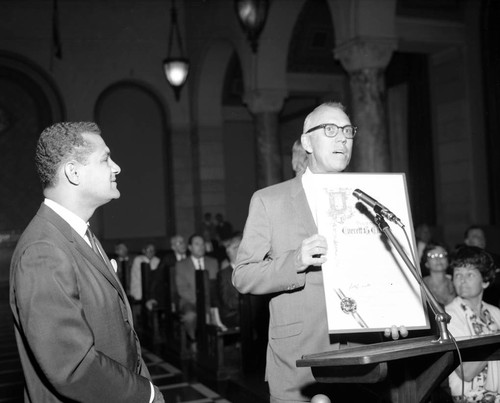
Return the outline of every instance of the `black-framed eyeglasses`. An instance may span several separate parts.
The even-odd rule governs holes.
[[[344,136],[348,139],[352,139],[355,137],[357,130],[357,126],[347,125],[342,127],[332,123],[327,123],[325,124],[321,124],[314,127],[304,133],[307,134],[318,129],[323,128],[325,136],[332,138],[337,136],[337,135],[341,129]]]

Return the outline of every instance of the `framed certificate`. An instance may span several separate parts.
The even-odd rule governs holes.
[[[328,244],[327,261],[322,266],[326,299],[329,333],[375,332],[383,330],[394,325],[398,326],[405,325],[409,330],[429,328],[429,322],[419,284],[396,250],[375,222],[376,213],[353,196],[353,190],[359,189],[378,201],[393,212],[402,222],[410,240],[409,244],[402,228],[388,221],[393,233],[416,268],[420,270],[415,257],[416,246],[405,178],[404,174],[373,174],[342,173],[315,175],[316,192],[313,210],[319,233],[326,237]]]

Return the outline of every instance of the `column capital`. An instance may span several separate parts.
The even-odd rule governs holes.
[[[385,69],[390,61],[392,54],[397,48],[397,41],[393,38],[372,38],[355,38],[338,45],[334,50],[334,57],[340,61],[346,70],[350,73],[364,69],[376,68]]]
[[[247,106],[251,112],[253,114],[265,112],[278,112],[282,109],[285,97],[288,95],[288,91],[283,89],[258,89],[256,90],[246,91],[243,97],[243,101]]]

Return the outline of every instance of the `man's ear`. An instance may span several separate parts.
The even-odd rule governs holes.
[[[312,153],[312,147],[310,141],[310,136],[309,136],[306,134],[302,134],[301,137],[301,142],[302,146],[307,153]]]
[[[78,165],[76,161],[69,161],[64,164],[64,172],[65,176],[70,183],[74,185],[80,185],[79,169]]]

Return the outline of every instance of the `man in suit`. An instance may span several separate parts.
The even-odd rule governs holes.
[[[163,272],[166,290],[164,291],[165,303],[171,305],[167,308],[172,312],[175,312],[177,305],[177,300],[175,282],[175,266],[177,262],[179,262],[187,257],[187,246],[184,237],[178,233],[170,237],[170,249],[167,250],[162,257],[159,268]],[[158,286],[154,287],[155,295],[158,290]]]
[[[39,138],[36,151],[36,165],[45,198],[39,210],[22,235],[13,254],[10,275],[10,303],[14,318],[16,338],[25,377],[25,402],[131,402],[164,402],[161,392],[151,382],[149,373],[141,355],[141,347],[133,326],[132,314],[124,291],[101,245],[89,230],[88,221],[98,207],[120,196],[116,179],[121,170],[113,160],[96,124],[88,122],[62,122],[45,129]]]
[[[131,264],[133,260],[129,254],[128,248],[126,244],[122,241],[118,241],[114,246],[114,251],[111,256],[117,263],[117,275],[121,282],[122,286],[128,295],[129,288]]]
[[[175,270],[175,279],[177,291],[179,298],[179,310],[181,314],[181,318],[189,340],[195,347],[197,317],[196,302],[196,283],[195,274],[196,270],[203,270],[207,272],[208,276],[209,284],[206,284],[206,309],[210,309],[210,296],[215,297],[215,283],[219,267],[216,259],[205,255],[205,240],[201,234],[192,234],[188,240],[188,248],[190,252],[190,256],[182,261],[176,263]]]
[[[186,258],[187,247],[185,240],[183,236],[178,234],[174,234],[170,239],[170,249],[166,251],[161,260],[160,266],[175,267],[176,262],[180,261]]]
[[[156,280],[162,282],[161,273],[158,269],[161,260],[156,256],[156,247],[152,244],[147,244],[142,247],[141,254],[134,258],[131,268],[130,289],[129,295],[135,324],[143,329],[146,324],[146,318],[144,314],[143,307],[150,311],[158,304],[158,300],[151,296],[150,283]],[[143,285],[143,279],[145,280]]]
[[[226,262],[226,266],[221,269],[217,276],[217,288],[220,318],[223,324],[228,327],[235,327],[240,325],[239,314],[239,294],[232,283],[232,273],[235,267],[237,252],[243,235],[239,232],[235,233],[224,241],[225,248],[228,259]]]
[[[310,368],[296,368],[296,361],[306,354],[331,350],[339,347],[338,340],[330,340],[327,324],[326,307],[321,266],[326,261],[327,241],[318,231],[314,211],[315,175],[343,171],[349,163],[356,130],[340,103],[327,103],[319,106],[306,117],[301,142],[308,155],[306,172],[288,181],[259,190],[252,197],[242,240],[238,252],[236,267],[233,273],[233,284],[241,293],[262,294],[272,294],[269,305],[270,315],[266,371],[272,402],[298,402],[309,401],[313,395],[321,391],[322,385],[316,384]],[[388,331],[395,338],[399,337],[398,329],[394,327]]]

